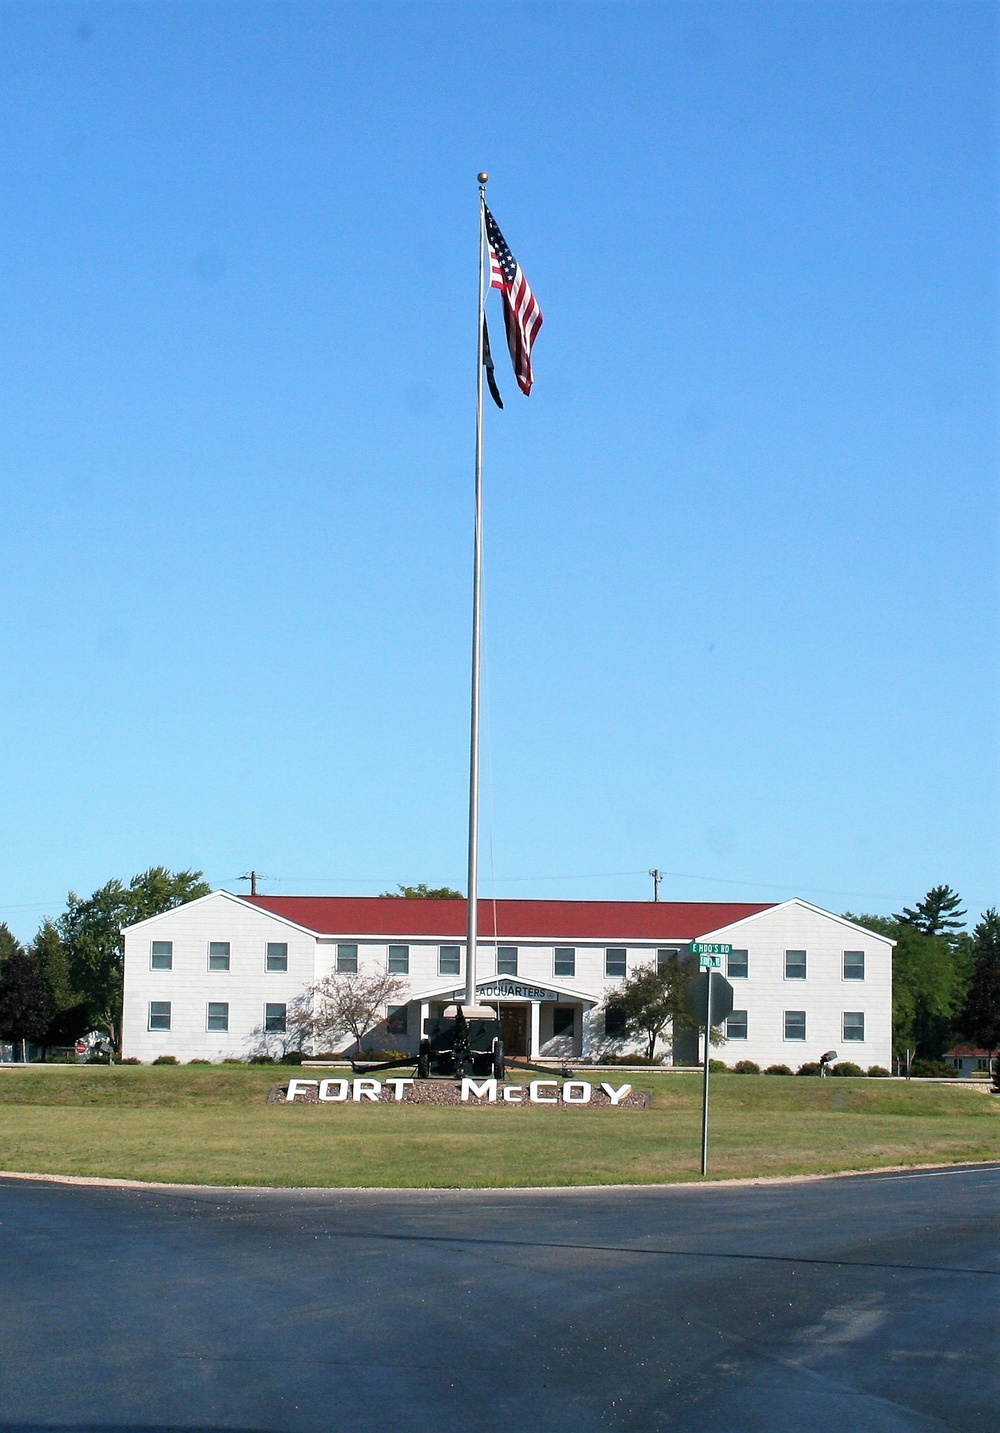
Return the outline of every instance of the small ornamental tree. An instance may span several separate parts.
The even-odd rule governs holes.
[[[335,971],[312,987],[313,1014],[312,1019],[312,1039],[326,1049],[347,1035],[352,1036],[360,1054],[366,1036],[380,1021],[387,1006],[397,1002],[406,989],[405,982],[385,970],[351,972]]]
[[[641,968],[607,998],[606,1007],[616,1025],[626,1034],[645,1041],[647,1058],[653,1059],[656,1043],[668,1026],[691,1025],[691,1019],[685,1008],[684,999],[688,986],[697,972],[693,967],[690,957],[680,952],[670,952],[658,966]],[[722,1032],[714,1027],[711,1039],[713,1046],[722,1043]]]

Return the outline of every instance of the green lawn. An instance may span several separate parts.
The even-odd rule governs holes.
[[[696,1075],[611,1075],[653,1091],[653,1107],[646,1112],[554,1108],[517,1110],[381,1105],[267,1106],[269,1086],[298,1072],[264,1067],[212,1066],[0,1070],[0,1171],[55,1173],[225,1185],[422,1187],[564,1185],[665,1182],[698,1178],[701,1079]],[[768,1176],[1000,1158],[1000,1097],[974,1090],[863,1079],[819,1079],[724,1075],[713,1077],[710,1178]]]

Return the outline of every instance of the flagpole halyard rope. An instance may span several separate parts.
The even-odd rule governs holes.
[[[477,391],[475,461],[475,497],[470,752],[467,894],[466,1002],[469,1006],[476,1004],[476,963],[478,927],[479,757],[482,567],[482,497],[483,407],[486,229],[485,194],[489,174],[482,172],[478,175],[479,191],[479,269],[477,337]]]

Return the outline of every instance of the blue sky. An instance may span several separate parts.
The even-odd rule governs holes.
[[[0,649],[0,917],[26,937],[66,896],[157,863],[198,868],[229,889],[252,864],[274,892],[374,893],[400,882],[464,883],[477,221],[475,173],[491,171],[490,204],[545,311],[530,399],[517,393],[491,309],[505,412],[487,414],[487,661],[483,894],[647,899],[651,865],[665,870],[664,898],[765,900],[800,894],[832,909],[889,911],[948,881],[975,911],[997,901],[996,7],[984,4],[183,4],[9,4],[0,17],[0,418]]]

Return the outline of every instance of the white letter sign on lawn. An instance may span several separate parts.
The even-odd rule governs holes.
[[[529,1102],[536,1104],[553,1104],[558,1103],[558,1095],[542,1095],[541,1090],[545,1088],[558,1089],[557,1082],[552,1080],[532,1080],[529,1085]]]
[[[460,1099],[466,1101],[473,1097],[486,1099],[490,1102],[495,1102],[497,1098],[498,1081],[493,1077],[479,1083],[468,1077],[464,1077],[461,1084]]]
[[[568,1104],[585,1104],[590,1102],[592,1093],[592,1087],[590,1083],[585,1081],[568,1081],[563,1085],[562,1094],[564,1102]]]
[[[353,1102],[360,1102],[365,1099],[378,1103],[382,1087],[380,1080],[369,1078],[358,1078],[353,1081]]]
[[[312,1087],[316,1087],[319,1081],[308,1079],[296,1079],[289,1080],[286,1096],[286,1102],[293,1102],[300,1091],[304,1093]]]
[[[328,1078],[320,1081],[318,1098],[322,1102],[342,1102],[348,1099],[349,1081],[343,1078]],[[292,1099],[291,1086],[287,1098]]]
[[[619,1105],[620,1100],[630,1092],[632,1088],[631,1084],[624,1084],[616,1090],[613,1086],[606,1082],[602,1082],[601,1087],[603,1091],[607,1094],[612,1105],[615,1106]]]

